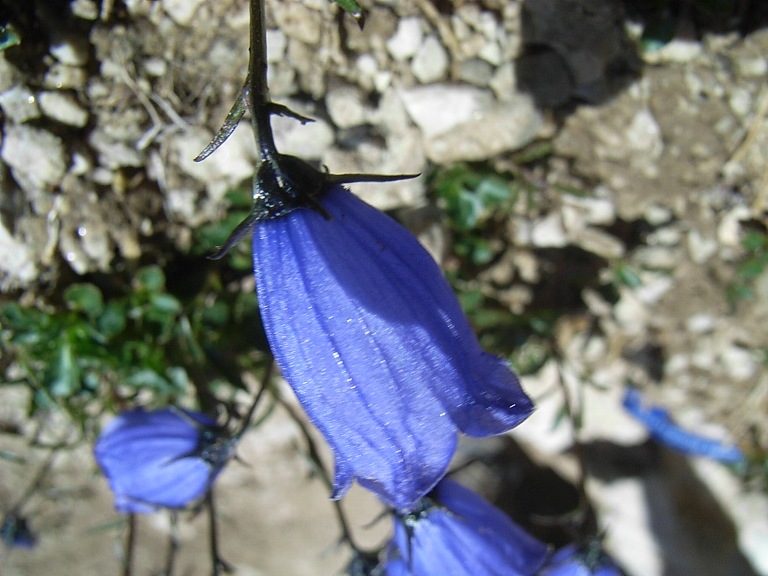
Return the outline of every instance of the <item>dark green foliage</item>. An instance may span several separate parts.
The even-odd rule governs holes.
[[[746,233],[742,241],[742,246],[746,255],[737,268],[732,282],[727,291],[728,302],[733,306],[740,300],[748,299],[754,297],[753,285],[756,279],[764,273],[768,267],[768,235],[764,232],[751,231]]]
[[[432,187],[437,198],[443,202],[453,236],[453,248],[456,254],[476,265],[488,264],[497,254],[490,241],[488,232],[492,232],[493,223],[506,214],[517,197],[517,190],[507,179],[493,172],[476,170],[465,165],[459,165],[434,175]]]
[[[214,253],[225,244],[231,233],[249,214],[253,202],[247,186],[228,191],[224,198],[229,202],[230,208],[225,218],[219,221],[210,223],[203,226],[197,231],[193,250],[196,255],[210,255]],[[248,242],[239,242],[227,255],[228,264],[234,269],[243,271],[250,270],[252,266],[251,250]]]
[[[62,303],[51,308],[26,306],[13,302],[0,306],[0,350],[4,359],[13,363],[14,381],[5,383],[24,383],[33,390],[30,414],[58,407],[64,409],[85,429],[96,412],[117,410],[131,404],[141,393],[141,402],[159,405],[172,403],[195,388],[199,401],[211,400],[211,382],[224,381],[239,386],[238,367],[260,361],[259,354],[252,358],[253,343],[258,337],[259,320],[255,294],[222,290],[217,269],[213,269],[197,293],[183,299],[168,290],[164,271],[159,266],[148,266],[137,271],[134,279],[122,293],[108,295],[95,285],[88,283],[73,284],[64,291]],[[225,371],[212,368],[210,364],[227,366]]]

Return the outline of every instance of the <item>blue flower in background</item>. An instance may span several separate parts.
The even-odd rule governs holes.
[[[233,455],[235,443],[215,421],[204,414],[175,408],[168,408],[150,412],[140,408],[120,414],[107,425],[98,439],[94,449],[95,458],[108,480],[115,497],[115,507],[120,512],[152,513],[157,507],[182,508],[197,501],[207,493],[216,477]]]
[[[667,410],[656,406],[646,407],[643,403],[641,395],[637,389],[630,388],[626,391],[623,401],[624,408],[634,417],[645,425],[653,438],[659,442],[683,453],[711,458],[726,463],[734,464],[744,462],[744,455],[737,446],[699,435],[682,428],[672,421]]]
[[[431,496],[420,501],[420,508],[412,513],[396,517],[391,559],[386,563],[385,576],[512,576],[535,575],[547,556],[547,547],[528,534],[501,511],[468,489],[447,478],[439,483]]]
[[[549,560],[538,576],[622,576],[622,572],[613,561],[601,548],[599,542],[595,541],[581,547],[570,545],[562,548],[556,552]]]
[[[335,453],[334,497],[341,497],[355,479],[398,510],[410,510],[444,475],[455,450],[458,431],[478,438],[503,433],[523,421],[534,407],[505,361],[482,350],[455,296],[434,260],[406,229],[341,186],[332,186],[319,196],[317,209],[299,208],[282,217],[260,222],[254,229],[253,248],[258,297],[270,345],[280,368],[309,416],[329,442]]]
[[[30,549],[36,545],[37,538],[30,528],[26,519],[13,512],[9,512],[4,517],[0,525],[0,539],[7,547]]]

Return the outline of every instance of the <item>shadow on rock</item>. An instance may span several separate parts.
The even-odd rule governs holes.
[[[625,12],[620,3],[609,0],[529,0],[522,7],[522,31],[523,51],[516,64],[517,81],[521,89],[531,94],[538,106],[544,108],[558,108],[581,102],[598,105],[618,93],[640,74],[642,63],[635,46],[626,33],[624,20]]]

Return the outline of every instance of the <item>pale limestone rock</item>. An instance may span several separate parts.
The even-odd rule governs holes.
[[[386,46],[389,53],[396,61],[403,61],[414,56],[418,51],[422,43],[423,35],[421,24],[421,19],[412,17],[410,18],[404,18],[399,21],[397,29],[394,35],[387,41]]]

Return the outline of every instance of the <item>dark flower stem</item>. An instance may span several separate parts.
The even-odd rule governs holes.
[[[128,528],[124,553],[122,576],[132,576],[132,563],[135,546],[136,520],[134,512],[128,515]]]
[[[332,490],[332,483],[320,457],[317,445],[305,423],[295,411],[291,405],[282,398],[278,397],[279,401],[288,412],[300,430],[307,444],[307,454],[309,458],[314,466],[314,470],[320,477],[327,488]],[[339,500],[332,500],[340,527],[342,533],[341,538],[341,542],[347,542],[354,551],[361,555],[367,554],[356,545],[344,513]]]
[[[168,551],[166,559],[165,572],[164,571],[165,576],[172,576],[176,557],[179,548],[178,531],[178,515],[176,511],[172,510],[169,512],[170,526]]]
[[[232,567],[219,555],[217,526],[213,490],[209,490],[206,497],[206,502],[209,514],[210,536],[210,544],[212,564],[212,576],[220,576],[225,573],[232,573]]]
[[[266,56],[267,52],[265,16],[265,0],[250,0],[250,28],[249,93],[251,117],[261,160],[265,162],[276,163],[278,154],[274,141],[270,118],[271,111],[267,78],[267,72],[268,68]]]
[[[18,501],[11,509],[9,513],[19,514],[21,509],[31,496],[35,493],[42,483],[50,468],[58,451],[58,448],[54,448],[51,452],[44,463],[38,471],[31,483]]]
[[[579,498],[579,509],[576,515],[579,535],[597,533],[597,521],[586,486],[586,464],[584,451],[580,436],[583,418],[583,398],[579,395],[578,407],[574,406],[565,381],[565,376],[562,366],[563,358],[558,352],[558,380],[562,393],[566,414],[574,426],[573,451],[578,463],[578,477],[576,481]]]
[[[263,395],[269,387],[270,381],[272,376],[274,364],[274,359],[270,357],[267,362],[264,374],[262,377],[261,385],[248,410],[242,421],[240,429],[234,436],[234,438],[240,439],[247,430],[251,422],[255,410]]]

